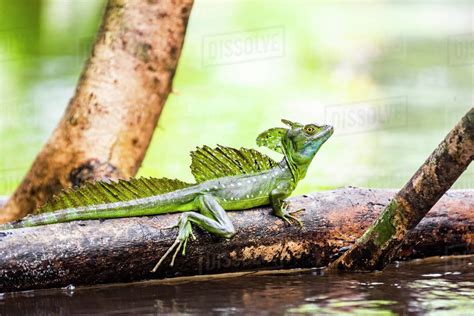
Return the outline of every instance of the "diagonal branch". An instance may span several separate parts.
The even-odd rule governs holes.
[[[354,247],[347,252],[331,265],[333,269],[363,271],[381,269],[390,262],[406,236],[423,218],[433,206],[452,185],[469,165],[474,157],[474,108],[471,108],[458,124],[453,128],[425,162],[408,182],[395,196],[377,220],[356,243]]]

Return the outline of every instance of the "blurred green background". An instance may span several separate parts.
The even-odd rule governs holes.
[[[256,147],[254,141],[259,132],[280,124],[279,119],[335,124],[336,132],[332,139],[322,148],[308,174],[295,193],[299,193],[346,186],[397,188],[403,185],[457,121],[473,104],[474,42],[474,13],[471,1],[432,1],[396,3],[387,1],[236,1],[196,0],[190,19],[184,48],[174,83],[175,93],[170,96],[139,175],[167,176],[190,180],[188,151],[201,144]],[[56,124],[73,94],[80,73],[99,25],[105,0],[0,0],[0,194],[11,194]],[[474,188],[474,173],[472,165],[456,183],[455,188]]]

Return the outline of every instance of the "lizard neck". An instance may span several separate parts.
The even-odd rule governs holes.
[[[285,158],[281,161],[279,165],[283,168],[287,167],[287,168],[291,173],[292,176],[295,183],[297,183],[305,177],[309,166],[309,163],[304,165],[295,163],[291,158],[291,156],[285,154]]]
[[[278,168],[279,168],[284,171],[282,173],[286,173],[288,177],[292,179],[295,184],[295,185],[302,179],[303,179],[306,174],[307,167],[306,165],[306,168],[300,168],[302,167],[293,163],[285,156],[285,158],[278,164]]]

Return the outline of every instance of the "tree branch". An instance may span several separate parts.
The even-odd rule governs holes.
[[[350,270],[361,271],[381,269],[393,259],[402,242],[410,231],[419,223],[432,207],[451,186],[469,165],[474,157],[474,109],[472,108],[451,131],[409,181],[396,195],[377,220],[357,242],[353,248],[348,251],[340,258],[332,264],[331,268],[343,270]]]
[[[135,175],[143,159],[164,104],[172,88],[172,81],[181,51],[193,0],[163,1],[133,0],[109,0],[101,28],[94,45],[91,56],[79,81],[75,95],[71,100],[61,120],[48,141],[36,158],[31,168],[14,194],[0,213],[0,223],[18,219],[32,212],[65,187],[76,186],[87,180],[109,178],[127,178]]]
[[[238,233],[229,241],[212,236],[195,227],[196,240],[189,243],[185,257],[179,255],[173,268],[169,267],[169,257],[155,274],[149,272],[175,239],[177,230],[164,228],[177,222],[179,214],[170,214],[151,217],[127,218],[98,221],[81,221],[0,232],[0,291],[25,290],[29,289],[118,282],[177,276],[239,271],[252,269],[306,267],[325,266],[336,258],[341,248],[351,245],[374,221],[393,196],[394,191],[347,188],[319,193],[290,199],[290,208],[294,210],[305,208],[306,212],[300,213],[305,227],[291,226],[271,214],[269,207],[229,213]],[[409,233],[409,242],[404,243],[396,255],[396,259],[403,259],[468,252],[473,251],[474,195],[472,190],[448,192],[413,231]]]

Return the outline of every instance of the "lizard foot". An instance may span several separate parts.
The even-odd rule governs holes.
[[[178,227],[178,235],[173,243],[151,271],[151,272],[155,272],[172,251],[175,250],[170,264],[171,268],[174,264],[175,259],[181,248],[182,250],[182,255],[185,255],[187,243],[190,236],[195,240],[196,238],[192,231],[192,227],[190,222],[185,214],[183,214],[180,219],[177,225],[171,227],[167,227],[167,229],[175,227]]]
[[[282,213],[278,216],[281,218],[289,224],[292,225],[295,223],[296,223],[301,227],[303,227],[303,225],[302,221],[295,216],[294,215],[303,211],[305,211],[305,209],[304,208],[293,211],[289,211],[287,210],[288,206],[289,205],[285,204],[284,205],[282,208]]]

